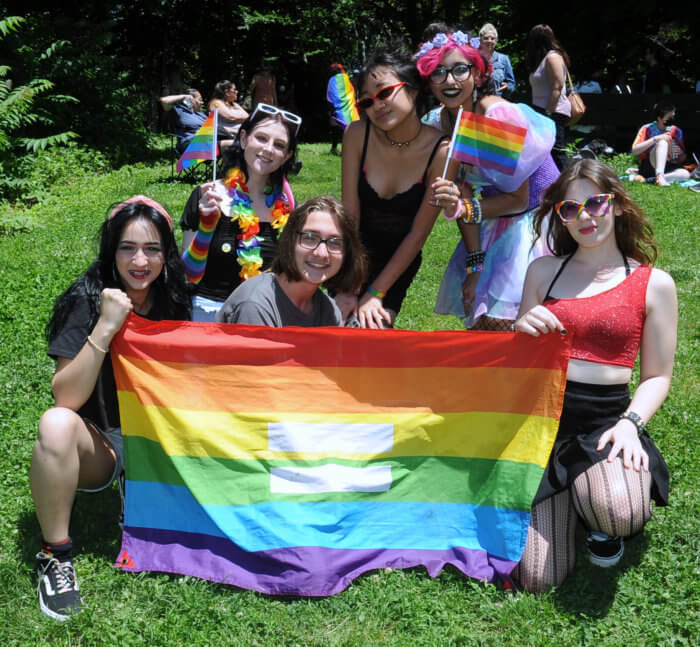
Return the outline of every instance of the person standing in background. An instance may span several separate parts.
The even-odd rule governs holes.
[[[331,63],[330,68],[330,76],[327,87],[326,99],[329,107],[330,119],[331,148],[330,153],[336,155],[340,154],[337,149],[345,129],[350,123],[360,118],[358,110],[355,104],[355,91],[350,79],[341,63]]]

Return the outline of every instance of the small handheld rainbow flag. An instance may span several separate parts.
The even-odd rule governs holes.
[[[216,134],[218,125],[218,109],[211,112],[177,162],[176,167],[178,173],[187,168],[195,165],[202,161],[211,160],[214,162],[214,175],[215,173],[217,156],[219,152],[216,138]]]
[[[514,175],[527,133],[527,129],[505,122],[470,112],[465,112],[460,108],[451,143],[448,158],[453,158],[467,164],[495,170],[508,175]]]

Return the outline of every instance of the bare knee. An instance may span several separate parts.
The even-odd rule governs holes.
[[[35,451],[62,456],[76,450],[79,428],[82,421],[75,411],[61,407],[55,407],[46,411],[39,420],[37,441],[35,447]]]

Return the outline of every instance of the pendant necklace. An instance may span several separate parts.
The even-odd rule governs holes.
[[[410,143],[414,141],[418,137],[421,132],[423,123],[419,121],[419,128],[417,132],[413,137],[408,140],[404,141],[397,141],[392,139],[389,134],[388,131],[384,131],[384,133],[391,146],[396,147],[400,149],[404,147],[408,147]]]

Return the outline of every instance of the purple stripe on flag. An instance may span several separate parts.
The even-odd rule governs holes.
[[[229,540],[208,535],[133,527],[124,527],[121,555],[114,567],[134,572],[150,570],[188,575],[273,595],[322,596],[334,595],[346,589],[355,578],[368,571],[385,568],[403,569],[424,565],[431,577],[436,577],[447,564],[451,564],[466,575],[475,579],[492,581],[496,578],[507,578],[517,563],[491,556],[484,551],[455,547],[449,550],[363,549],[359,550],[312,547],[296,547],[255,552],[246,552]]]

